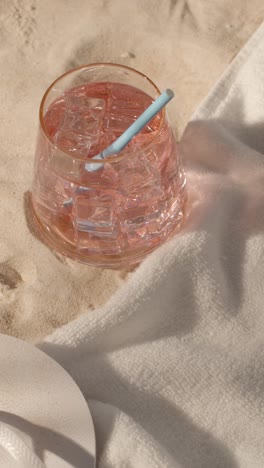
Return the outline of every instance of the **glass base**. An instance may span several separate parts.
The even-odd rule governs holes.
[[[64,240],[39,219],[34,207],[31,193],[29,199],[29,207],[31,214],[31,220],[34,225],[34,232],[35,236],[51,249],[71,259],[90,266],[94,266],[112,269],[121,269],[133,267],[137,265],[149,254],[158,248],[162,244],[172,238],[181,228],[184,223],[186,216],[186,204],[187,198],[186,193],[181,194],[184,198],[181,203],[182,208],[175,222],[173,231],[165,238],[160,242],[150,247],[134,250],[132,254],[121,253],[117,255],[109,255],[103,254],[101,255],[83,252],[75,246]]]

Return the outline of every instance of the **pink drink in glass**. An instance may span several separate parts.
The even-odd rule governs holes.
[[[155,99],[142,90],[129,84],[111,81],[91,81],[69,88],[51,102],[44,113],[37,147],[32,195],[33,206],[36,218],[50,245],[60,252],[85,263],[116,268],[138,263],[141,259],[174,233],[180,226],[183,219],[185,200],[185,178],[181,166],[174,136],[163,111],[158,114],[129,144],[121,153],[108,159],[94,172],[90,172],[85,169],[85,164],[119,137]]]

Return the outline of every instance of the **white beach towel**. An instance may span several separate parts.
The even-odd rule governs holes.
[[[245,47],[194,116],[185,133],[181,143],[187,174],[189,198],[188,206],[189,214],[185,228],[168,243],[160,248],[145,260],[124,286],[100,309],[87,313],[57,331],[39,346],[65,367],[77,382],[88,401],[93,415],[96,431],[98,464],[100,468],[120,467],[143,468],[169,467],[196,468],[263,468],[264,464],[264,59],[264,26],[262,26]]]

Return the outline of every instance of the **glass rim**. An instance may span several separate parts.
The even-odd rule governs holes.
[[[128,66],[115,63],[107,62],[99,62],[90,64],[82,65],[69,70],[61,75],[52,82],[45,92],[41,100],[39,111],[39,119],[41,128],[44,133],[45,137],[51,142],[54,147],[64,154],[71,157],[73,159],[81,161],[86,163],[99,164],[101,165],[107,163],[120,160],[126,157],[134,151],[126,151],[126,147],[119,153],[114,156],[111,156],[104,160],[85,159],[82,157],[60,148],[52,141],[50,135],[46,132],[44,122],[44,108],[45,102],[50,92],[54,86],[56,84],[62,79],[68,75],[83,69],[96,68],[110,67],[114,67],[124,69],[134,73],[147,80],[150,85],[154,88],[158,96],[162,93],[154,82],[143,73],[133,68]],[[152,145],[159,135],[162,129],[164,123],[165,117],[165,108],[163,107],[161,111],[161,118],[159,126],[155,134],[152,139],[140,148],[140,150],[145,150]]]

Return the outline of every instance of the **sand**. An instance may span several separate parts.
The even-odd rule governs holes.
[[[176,98],[170,105],[170,116],[176,133],[180,136],[191,114],[210,89],[220,75],[264,18],[264,5],[262,0],[232,0],[185,0],[91,0],[0,0],[0,68],[1,72],[0,93],[1,108],[0,113],[0,201],[0,332],[34,342],[86,311],[96,309],[106,301],[127,278],[126,271],[116,272],[87,267],[64,258],[52,252],[35,237],[27,225],[27,203],[32,177],[33,161],[38,119],[38,108],[41,97],[51,81],[68,69],[86,63],[108,61],[124,64],[137,68],[152,78],[161,88],[170,87],[175,90]]]

